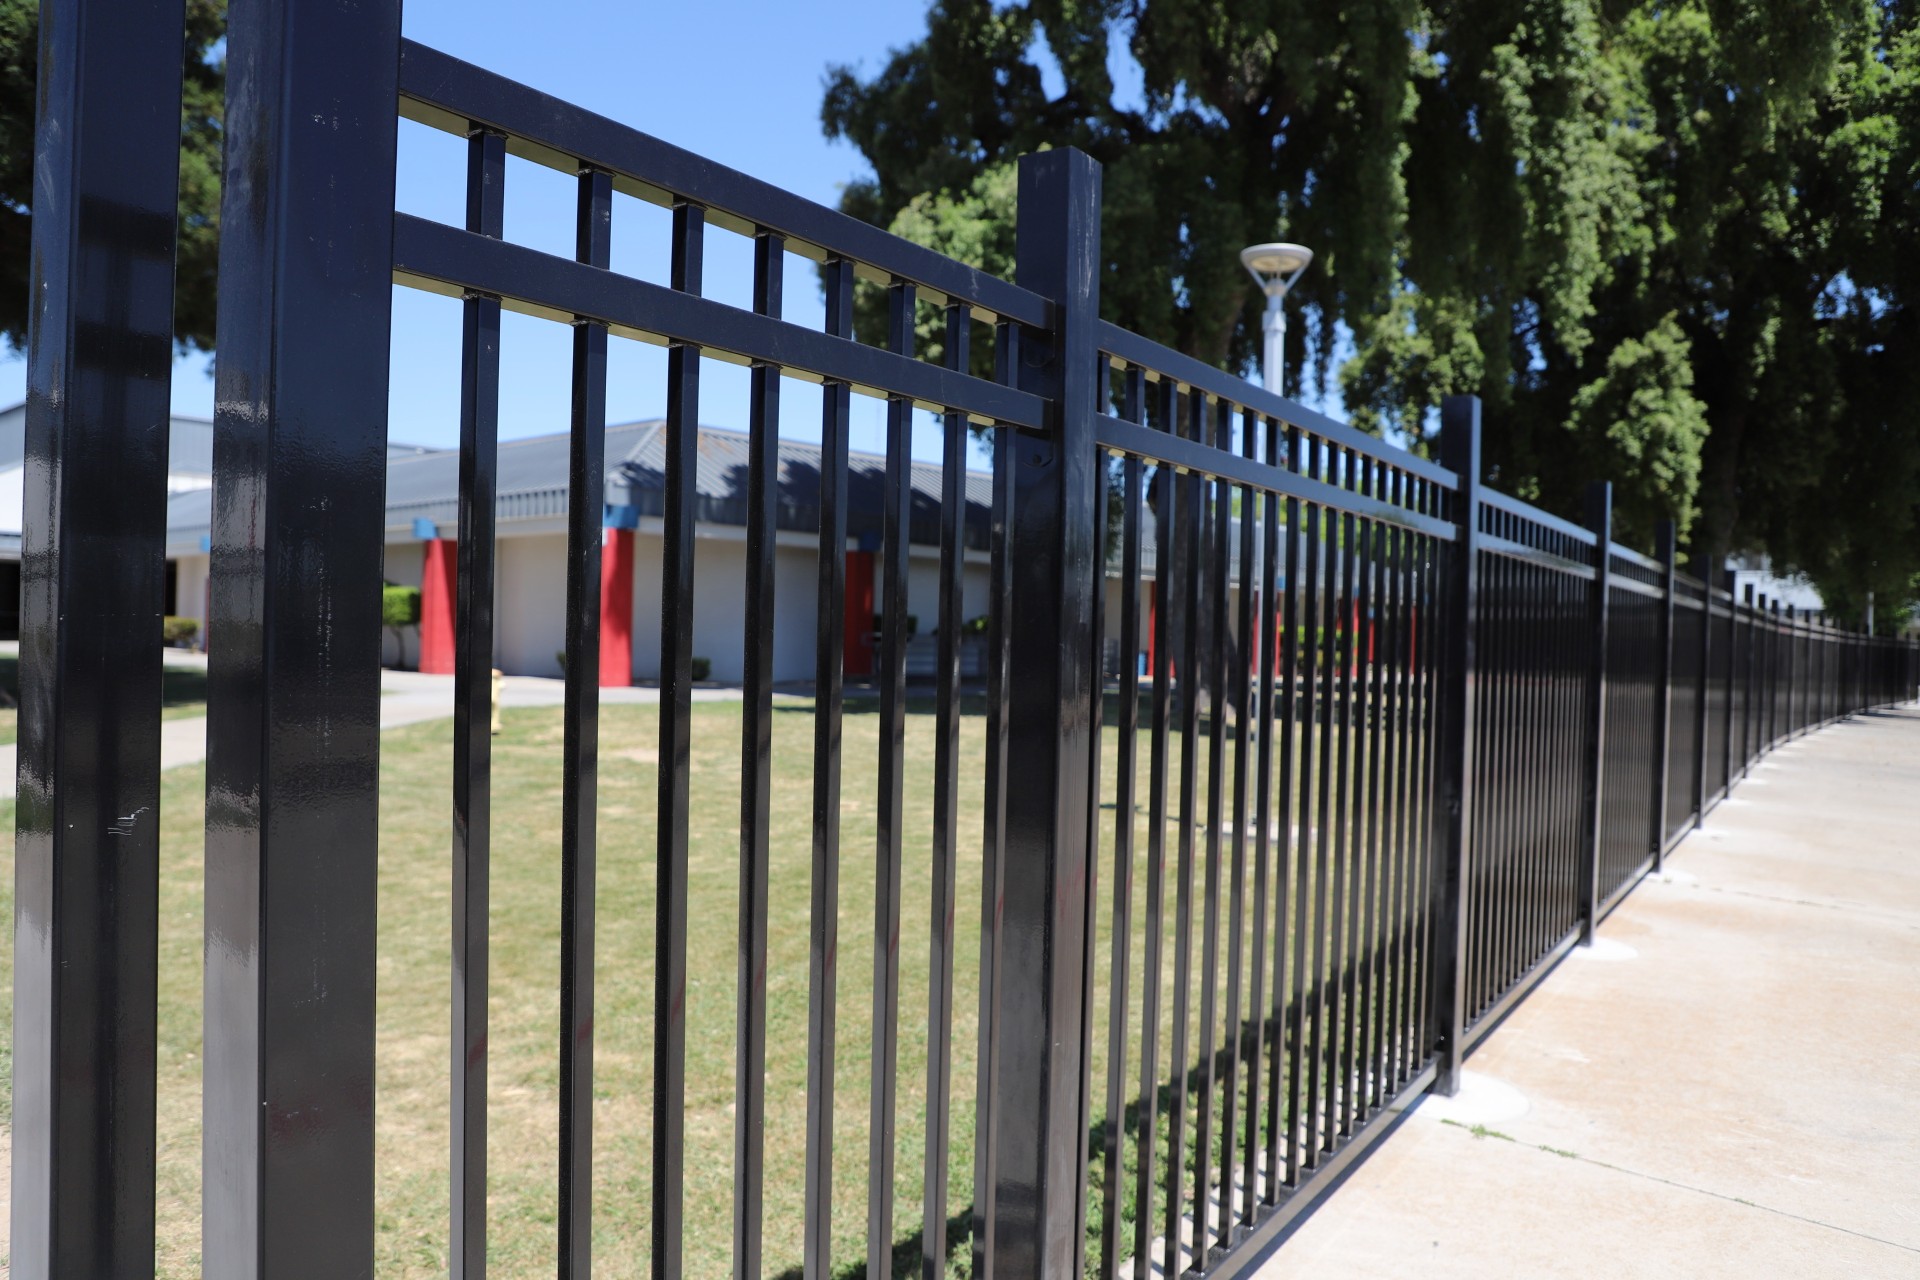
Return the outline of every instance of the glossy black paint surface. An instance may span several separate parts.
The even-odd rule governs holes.
[[[924,1280],[941,1280],[946,1271],[952,1071],[956,881],[960,834],[961,708],[960,640],[965,618],[963,525],[965,510],[967,424],[961,414],[946,414],[942,424],[942,477],[936,683],[936,744],[928,1015],[928,1057],[921,1270]],[[971,323],[966,308],[949,303],[944,316],[943,353],[948,368],[967,370],[971,357]]]
[[[15,869],[11,1266],[15,1275],[129,1277],[152,1273],[154,1240],[156,978],[161,657],[157,647],[162,609],[183,8],[178,0],[109,5],[98,0],[49,0],[41,6],[22,517],[20,683]]]
[[[583,317],[573,323],[569,465],[570,497],[567,525],[567,588],[562,765],[558,1272],[563,1277],[580,1280],[591,1273],[594,974],[596,912],[601,520],[603,502],[608,336],[605,326]],[[611,234],[611,183],[606,172],[587,168],[576,180],[576,258],[590,267],[604,270],[609,259]]]
[[[222,209],[214,461],[207,780],[203,1268],[210,1278],[280,1274],[368,1277],[373,1269],[375,928],[381,617],[399,4],[315,0],[238,0],[229,7],[225,182]]]
[[[742,692],[742,714],[738,965],[736,976],[735,1122],[733,1267],[737,1275],[761,1274],[766,1082],[769,880],[773,723],[772,705],[781,376],[778,367],[758,364],[750,374],[747,560],[743,652],[747,655]],[[754,311],[778,318],[783,306],[785,238],[762,232],[754,241]]]
[[[497,298],[474,295],[463,302],[463,323],[459,541],[456,574],[455,710],[453,760],[453,1010],[451,1080],[452,1143],[451,1150],[450,1274],[456,1280],[480,1280],[486,1269],[487,1153],[487,1058],[490,895],[492,663],[494,631],[495,504],[498,436],[500,304]],[[467,229],[496,238],[503,233],[505,141],[501,134],[479,131],[468,139]]]
[[[910,403],[897,396],[887,402],[885,464],[880,558],[876,568],[880,625],[877,682],[879,686],[879,756],[876,773],[875,902],[872,933],[874,981],[871,1010],[868,1232],[868,1275],[891,1272],[894,1189],[904,818],[908,547],[905,522],[908,514],[911,434]],[[896,281],[888,290],[887,348],[909,358],[913,352],[915,287]]]
[[[918,1270],[943,1275],[955,1210],[971,1215],[973,1275],[1101,1276],[1157,1251],[1169,1272],[1225,1277],[1246,1269],[1433,1087],[1450,1090],[1463,1061],[1755,756],[1819,724],[1914,694],[1915,655],[1676,571],[1669,532],[1656,559],[1479,483],[1479,404],[1443,406],[1440,462],[1392,446],[1098,320],[1099,169],[1064,149],[1026,160],[1015,286],[399,37],[397,10],[239,0],[234,13],[215,534],[209,800],[206,1253],[209,1275],[366,1275],[371,1271],[376,699],[389,280],[463,296],[460,554],[453,789],[451,1272],[484,1273],[489,744],[499,313],[512,309],[574,326],[564,744],[558,1270],[585,1276],[592,1211],[598,629],[607,355],[613,340],[667,343],[651,1201],[651,1274],[681,1275],[685,1218],[691,707],[701,361],[750,363],[735,984],[732,1265],[757,1275],[784,1263],[765,1256],[769,897],[780,388],[788,376],[824,382],[816,584],[802,1275],[825,1280],[853,1260],[832,1252],[835,1041],[851,394],[889,402],[879,585],[874,976],[866,1136],[869,1270],[892,1270],[904,887],[930,861],[928,1059]],[[165,76],[126,82],[149,114],[98,159],[42,137],[49,193],[128,201],[145,214],[95,224],[37,217],[46,263],[82,261],[36,318],[23,713],[14,1266],[19,1274],[138,1274],[152,1265],[152,829],[140,798],[157,796],[157,666],[139,622],[156,607],[173,152]],[[942,414],[932,833],[911,830],[906,760],[911,411]],[[977,1077],[971,1206],[947,1186],[956,933],[970,779],[983,781]],[[984,747],[964,754],[964,433],[993,431]],[[467,139],[469,209],[462,228],[392,213],[396,94],[401,113]],[[506,155],[562,169],[579,183],[574,260],[505,243],[500,211]],[[670,283],[609,270],[615,191],[672,206]],[[708,231],[753,237],[754,292],[746,307],[700,296]],[[825,263],[821,330],[781,317],[781,266],[788,251]],[[855,278],[892,291],[883,347],[852,341]],[[127,57],[123,31],[62,25],[79,5],[50,4],[54,41],[88,32],[80,59]],[[1111,781],[1099,752],[1107,686],[1105,640],[1119,639]],[[62,503],[67,487],[113,483],[141,498],[100,512]],[[921,358],[916,302],[944,306],[943,360]],[[112,1073],[115,1111],[72,1084],[69,1062]],[[1135,866],[1138,734],[1148,731],[1144,859]],[[967,349],[974,324],[992,324],[995,374],[975,377]],[[85,859],[104,842],[146,858],[115,871]],[[50,110],[90,110],[57,75]],[[1097,1009],[1095,965],[1111,966],[1110,1000]],[[1087,1232],[1094,1175],[1105,1229]]]
[[[1020,163],[1016,277],[1022,286],[1055,299],[1056,332],[1021,335],[1021,387],[1052,400],[1048,434],[1018,434],[1001,439],[1014,473],[1007,555],[1010,648],[1019,657],[1008,692],[1006,764],[1006,836],[998,854],[1001,895],[997,933],[995,1033],[999,1040],[992,1122],[996,1150],[991,1267],[998,1276],[1078,1275],[1082,1250],[1074,1229],[1087,1108],[1082,1085],[1087,1033],[1084,998],[1090,857],[1086,820],[1096,657],[1084,643],[1093,631],[1096,512],[1103,499],[1093,432],[1099,254],[1099,167],[1078,151],[1058,150],[1024,158]]]
[[[1439,774],[1437,856],[1432,905],[1436,926],[1431,973],[1440,1064],[1434,1089],[1445,1096],[1457,1093],[1464,1055],[1467,1008],[1470,861],[1475,819],[1473,787],[1478,684],[1476,640],[1480,571],[1478,496],[1481,478],[1481,406],[1476,398],[1452,397],[1442,407],[1441,459],[1459,479],[1455,510],[1459,538],[1450,554],[1443,589],[1447,627],[1445,664],[1448,675],[1442,703],[1443,744]]]
[[[806,1280],[829,1280],[833,1272],[831,1224],[841,805],[842,698],[848,482],[847,473],[850,389],[846,383],[829,381],[822,387],[821,508],[817,562],[816,657],[809,944],[809,981],[803,1270]],[[841,341],[851,340],[854,321],[854,264],[834,258],[824,270],[825,334]]]
[[[651,1273],[655,1280],[677,1280],[683,1271],[689,844],[689,794],[695,547],[701,348],[679,341],[668,352],[660,622],[660,710],[656,823],[655,982],[651,1226]],[[682,202],[673,205],[669,286],[676,295],[696,298],[703,288],[706,212],[700,205]]]
[[[1608,698],[1609,636],[1612,607],[1612,496],[1610,483],[1598,480],[1588,493],[1588,528],[1594,535],[1597,552],[1589,605],[1589,625],[1593,648],[1587,691],[1584,739],[1584,793],[1585,815],[1580,869],[1579,904],[1582,944],[1592,944],[1601,894],[1600,883],[1606,809],[1604,804]]]
[[[1672,520],[1663,520],[1656,528],[1656,553],[1661,565],[1661,591],[1658,638],[1657,709],[1653,763],[1653,808],[1650,841],[1656,874],[1663,870],[1666,845],[1666,818],[1671,802],[1672,695],[1676,575],[1677,571],[1677,526]]]

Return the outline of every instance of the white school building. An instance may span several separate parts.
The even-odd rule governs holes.
[[[566,516],[570,499],[568,434],[561,432],[501,443],[498,454],[494,663],[508,674],[557,676],[566,638]],[[602,683],[652,682],[659,676],[664,453],[663,421],[651,420],[608,427],[602,542]],[[452,591],[457,558],[459,451],[395,443],[389,447],[384,578],[422,589],[422,627],[383,640],[388,665],[452,670]],[[729,429],[702,426],[698,442],[693,655],[708,660],[712,680],[734,684],[744,677],[748,435]],[[784,683],[813,680],[817,642],[819,446],[784,440],[780,446],[776,553],[774,678]],[[171,420],[164,612],[198,621],[202,646],[219,644],[207,631],[213,423],[177,416]],[[844,638],[846,675],[856,679],[872,673],[885,461],[882,455],[852,451],[849,461]],[[916,637],[907,650],[909,674],[932,674],[937,644],[941,470],[936,463],[910,465],[908,607]],[[0,638],[17,637],[24,458],[24,405],[0,411]],[[990,473],[969,470],[964,487],[963,622],[985,615],[989,593]],[[1153,598],[1153,519],[1142,519],[1141,650],[1147,649]],[[1116,553],[1107,581],[1106,666],[1117,671],[1120,597]],[[978,639],[963,646],[963,675],[983,674]]]
[[[570,500],[568,435],[557,433],[501,443],[497,454],[495,664],[508,674],[559,675],[566,625],[566,519]],[[601,638],[603,656],[628,653],[626,680],[603,666],[603,683],[657,680],[659,673],[664,452],[663,422],[656,420],[607,428]],[[436,616],[450,624],[458,519],[458,450],[395,449],[388,467],[385,579],[422,588],[422,634],[386,640],[388,663],[451,671],[451,629],[436,636]],[[744,676],[748,436],[741,432],[703,426],[698,440],[693,655],[707,659],[715,681],[737,682]],[[774,677],[778,682],[813,679],[817,638],[819,447],[785,441],[780,445]],[[846,619],[847,674],[857,677],[870,673],[885,459],[856,452],[849,457]],[[929,662],[938,613],[940,467],[913,463],[908,608],[921,639],[909,657]],[[205,622],[211,480],[208,485],[177,493],[170,500],[167,542],[171,611]],[[969,619],[987,611],[990,476],[970,471],[966,483],[964,611]]]

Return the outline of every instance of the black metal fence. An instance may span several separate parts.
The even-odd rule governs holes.
[[[594,1226],[598,526],[610,337],[668,346],[648,1236],[650,1274],[893,1271],[899,1255],[897,1054],[904,1020],[928,1031],[919,1243],[922,1274],[1229,1276],[1259,1255],[1426,1090],[1456,1084],[1463,1058],[1749,765],[1785,739],[1855,711],[1914,697],[1913,645],[1842,633],[1612,543],[1604,486],[1584,526],[1483,488],[1477,403],[1442,409],[1441,462],[1403,452],[1099,320],[1099,169],[1069,149],[1021,165],[1014,284],[929,252],[611,121],[402,39],[393,0],[233,0],[220,326],[206,826],[203,1268],[210,1275],[369,1276],[373,1268],[379,592],[391,281],[462,298],[463,329],[446,1265],[458,1278],[486,1271],[491,667],[501,317],[504,308],[573,327],[557,1111],[560,1275],[588,1275]],[[161,584],[180,6],[47,0],[35,214],[19,801],[12,1265],[17,1276],[149,1274],[155,1251],[155,962]],[[685,1225],[694,486],[702,356],[751,365],[731,1237],[690,1239]],[[801,1257],[763,1250],[775,532],[784,379],[823,384]],[[849,396],[885,398],[877,759],[848,762],[842,737]],[[907,831],[909,412],[944,415],[932,831]],[[995,434],[983,753],[963,752],[960,665],[965,433]],[[454,226],[394,212],[396,109],[468,146],[467,220]],[[870,1110],[864,1134],[836,1130],[837,966],[847,947],[872,949]],[[577,182],[578,245],[570,258],[503,238],[509,155]],[[609,271],[613,192],[673,210],[665,286]],[[869,1192],[864,1260],[833,1250],[836,1145],[865,1140]],[[752,238],[751,309],[701,297],[708,231]],[[962,824],[983,830],[977,973],[956,971]],[[783,256],[822,264],[823,331],[782,319]],[[876,843],[843,851],[848,766],[877,810]],[[886,291],[884,345],[853,339],[855,281]],[[843,936],[844,871],[873,876],[872,931]],[[908,850],[930,859],[924,935],[902,919]],[[955,1007],[978,1008],[974,1087],[955,1086]],[[915,306],[944,307],[943,358],[916,351]],[[928,948],[923,1010],[900,987],[902,946]],[[972,1130],[972,1186],[949,1185],[956,1132]],[[975,342],[992,343],[994,376],[974,376]],[[1109,639],[1122,653],[1117,682],[1099,663]]]

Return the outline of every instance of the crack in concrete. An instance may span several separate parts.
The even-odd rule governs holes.
[[[1905,912],[1889,912],[1877,909],[1865,904],[1840,901],[1823,901],[1728,887],[1701,884],[1695,887],[1711,892],[1788,905],[1796,905],[1851,914],[1857,914],[1874,919],[1920,929],[1920,918]]]
[[[1766,1205],[1740,1197],[1615,1164],[1567,1150],[1512,1137],[1507,1134],[1477,1126],[1470,1127],[1450,1121],[1441,1123],[1459,1129],[1478,1140],[1490,1137],[1507,1141],[1518,1147],[1534,1149],[1561,1158],[1574,1160],[1631,1177],[1737,1204],[1787,1219],[1830,1230],[1918,1255],[1920,1248],[1827,1221]]]

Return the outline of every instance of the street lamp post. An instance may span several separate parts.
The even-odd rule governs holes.
[[[1283,394],[1285,319],[1284,300],[1288,292],[1313,260],[1313,251],[1303,246],[1291,243],[1269,243],[1251,246],[1241,251],[1241,260],[1266,296],[1267,302],[1263,323],[1264,340],[1262,370],[1264,388],[1276,394]]]

